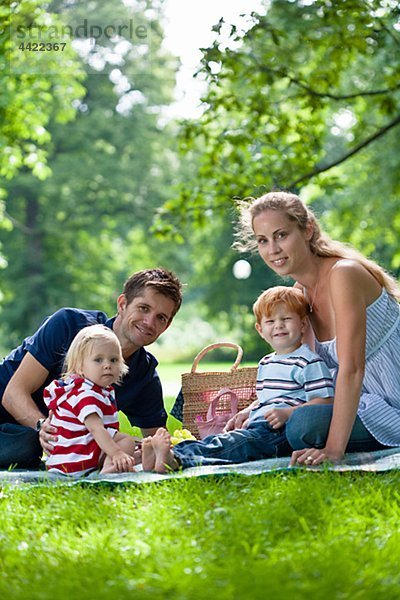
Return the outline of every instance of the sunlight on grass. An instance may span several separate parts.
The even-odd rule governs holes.
[[[398,567],[400,541],[399,472],[380,475],[294,472],[286,474],[267,474],[256,477],[235,476],[168,481],[161,484],[110,486],[79,485],[72,487],[45,487],[3,488],[0,499],[0,548],[1,566],[0,593],[3,598],[42,600],[53,598],[100,599],[112,597],[194,599],[210,598],[263,600],[267,598],[311,599],[330,598],[398,598],[400,579]]]
[[[251,477],[237,475],[169,480],[161,483],[116,485],[110,484],[42,485],[0,488],[0,598],[16,600],[100,600],[112,598],[143,600],[264,600],[269,598],[280,600],[395,600],[399,599],[400,514],[400,473],[340,473],[297,471],[265,474]],[[123,430],[134,432],[124,415],[120,415]],[[168,426],[171,431],[180,424],[169,416]],[[169,370],[169,378],[181,372],[180,367]],[[170,396],[165,404],[169,410],[175,399]]]

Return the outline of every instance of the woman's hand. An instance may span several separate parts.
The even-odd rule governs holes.
[[[245,429],[248,423],[248,419],[251,411],[251,407],[248,407],[240,411],[229,420],[226,425],[223,431],[225,432],[234,430],[235,429]]]
[[[300,450],[295,450],[292,454],[289,466],[301,465],[308,466],[315,466],[320,464],[325,461],[336,463],[343,459],[343,453],[325,447],[321,449],[311,448],[307,448]]]
[[[48,456],[52,453],[54,445],[57,441],[57,428],[49,424],[53,413],[50,411],[49,415],[42,425],[40,429],[39,436],[39,441],[44,451]]]

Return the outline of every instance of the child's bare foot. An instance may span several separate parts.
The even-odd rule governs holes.
[[[152,437],[145,437],[142,442],[142,448],[141,452],[142,456],[142,463],[143,471],[154,471],[156,456],[152,444]]]
[[[138,444],[135,446],[135,450],[133,455],[135,462],[135,464],[139,464],[142,463],[142,444],[141,442],[139,446]]]
[[[160,428],[152,438],[152,445],[155,456],[155,462],[154,471],[158,473],[165,473],[171,470],[177,470],[179,466],[178,462],[177,462],[171,449],[171,437],[166,429]]]

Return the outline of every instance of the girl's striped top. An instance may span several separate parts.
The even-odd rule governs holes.
[[[101,419],[110,436],[114,437],[119,428],[118,415],[113,387],[103,388],[84,378],[73,375],[59,380],[54,380],[44,391],[44,399],[49,409],[54,412],[50,424],[57,428],[57,442],[51,455],[47,458],[46,465],[49,471],[67,474],[73,473],[83,475],[98,468],[101,450],[84,423],[87,416],[96,413]]]

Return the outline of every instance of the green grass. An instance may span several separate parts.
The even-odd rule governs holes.
[[[399,473],[365,474],[310,473],[299,471],[288,474],[267,474],[255,477],[236,476],[180,480],[145,485],[50,487],[3,488],[0,499],[0,596],[4,598],[37,600],[118,598],[192,600],[214,598],[219,600],[248,599],[399,599],[400,580],[399,570],[400,540]]]
[[[98,600],[113,598],[144,600],[263,600],[267,599],[310,600],[388,600],[400,598],[400,473],[341,473],[296,471],[264,474],[256,477],[235,476],[183,479],[143,485],[46,485],[0,488],[0,598],[16,600]],[[169,371],[180,375],[181,367]]]

